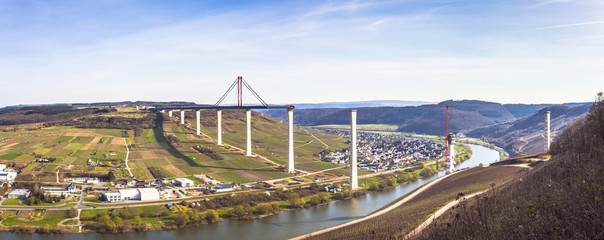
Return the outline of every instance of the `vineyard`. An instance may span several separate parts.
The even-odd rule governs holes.
[[[419,194],[408,202],[393,210],[378,217],[342,228],[320,235],[309,238],[311,239],[371,239],[402,238],[415,227],[439,209],[439,208],[461,196],[484,190],[511,179],[514,175],[522,170],[521,168],[509,166],[495,166],[497,167],[479,168],[475,168],[462,172],[443,180]]]

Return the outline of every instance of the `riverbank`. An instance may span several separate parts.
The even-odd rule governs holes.
[[[343,226],[319,231],[306,235],[301,236],[294,239],[382,239],[388,237],[398,237],[402,238],[418,225],[443,206],[456,199],[477,192],[484,191],[498,185],[510,180],[515,175],[522,171],[523,168],[512,166],[492,166],[494,167],[476,168],[469,169],[439,180],[435,180],[433,185],[429,185],[395,202],[384,211],[380,211],[367,217],[347,224]]]
[[[169,230],[174,230],[179,228],[192,227],[221,221],[238,220],[246,220],[265,217],[283,212],[301,209],[334,202],[364,195],[370,192],[379,191],[393,187],[404,182],[413,181],[421,177],[423,168],[416,171],[391,173],[362,179],[360,184],[362,188],[356,191],[351,191],[345,182],[336,182],[333,186],[340,191],[333,193],[324,192],[324,187],[314,184],[305,188],[296,188],[285,191],[279,190],[267,192],[241,193],[234,196],[228,195],[194,201],[182,202],[171,207],[163,205],[132,207],[125,206],[109,209],[86,209],[81,211],[82,232],[119,232]],[[17,209],[13,210],[4,210],[0,216],[4,221],[0,225],[1,231],[23,232],[56,233],[70,233],[79,231],[79,227],[60,227],[55,224],[66,219],[66,210],[39,210]],[[223,206],[218,208],[214,208],[210,206]],[[36,215],[38,218],[27,217]]]

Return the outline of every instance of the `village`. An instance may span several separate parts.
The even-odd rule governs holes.
[[[389,170],[400,170],[418,161],[440,158],[444,155],[445,149],[443,145],[433,142],[435,141],[419,138],[413,138],[405,137],[401,134],[384,134],[365,132],[359,132],[357,136],[358,142],[358,168],[365,169],[374,172]],[[344,149],[339,151],[327,152],[322,156],[322,160],[330,162],[334,164],[349,164],[350,160],[350,156],[349,149]],[[328,130],[349,139],[350,132],[342,130]]]
[[[34,195],[39,198],[50,199],[58,201],[65,199],[69,199],[76,200],[81,193],[88,201],[95,202],[112,202],[133,201],[137,200],[144,201],[181,199],[208,194],[225,192],[242,189],[256,187],[252,184],[247,184],[239,185],[231,183],[223,183],[207,175],[195,175],[194,177],[198,183],[188,178],[175,178],[170,180],[165,178],[161,178],[153,180],[141,181],[134,178],[121,179],[114,182],[106,182],[101,179],[93,177],[84,177],[66,178],[61,182],[54,185],[40,186],[35,190],[28,188],[15,188],[4,196],[0,196],[0,200],[4,199],[16,199],[26,201],[27,204]],[[11,178],[6,178],[0,179],[1,186],[14,186],[13,180],[18,175],[17,171],[10,169],[5,169],[6,165],[0,165],[2,173],[11,173]],[[80,185],[84,189],[77,189]]]

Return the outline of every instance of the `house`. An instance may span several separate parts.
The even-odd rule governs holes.
[[[76,177],[72,178],[66,178],[62,181],[65,182],[80,183],[91,184],[95,184],[99,183],[99,179],[95,177]]]
[[[164,178],[160,178],[162,177],[159,178],[154,181],[158,184],[162,184],[169,183],[169,180]]]
[[[103,194],[105,201],[111,202],[129,200],[139,200],[143,201],[154,200],[160,200],[160,195],[158,190],[154,188],[138,188],[136,189],[123,189],[116,192],[107,192]]]
[[[129,178],[127,179],[123,179],[116,181],[116,185],[121,185],[131,187],[135,186],[135,185],[137,182],[138,181],[133,178]]]
[[[9,193],[8,196],[9,199],[21,199],[25,200],[26,199],[30,196],[31,192],[31,190],[27,189],[15,189]]]
[[[191,187],[195,184],[194,183],[192,180],[184,178],[178,178],[174,179],[174,184],[175,186],[186,187]]]
[[[77,191],[77,187],[75,183],[70,183],[68,187],[65,189],[70,193],[76,193]]]
[[[134,185],[138,188],[144,188],[151,187],[151,183],[150,182],[140,181],[138,182]]]
[[[4,171],[2,170],[6,169],[6,164],[0,164],[0,171]]]
[[[77,187],[75,183],[71,183],[66,187],[65,187],[45,186],[41,188],[44,193],[48,195],[55,196],[60,196],[64,195],[77,193]]]
[[[18,173],[13,169],[3,169],[1,170],[0,171],[0,181],[12,181],[17,177]]]

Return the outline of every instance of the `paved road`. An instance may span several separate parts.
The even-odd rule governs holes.
[[[130,153],[129,148],[127,143],[126,138],[124,138],[124,142],[126,147],[126,153],[125,162],[126,168],[128,171],[130,175],[130,177],[133,177],[133,175],[130,168],[129,167],[128,163],[129,153]]]
[[[314,138],[324,145],[326,148],[324,149],[328,149],[329,147],[329,145],[328,145],[318,138],[313,134],[306,129],[304,128],[302,128],[303,130],[309,134]]]

